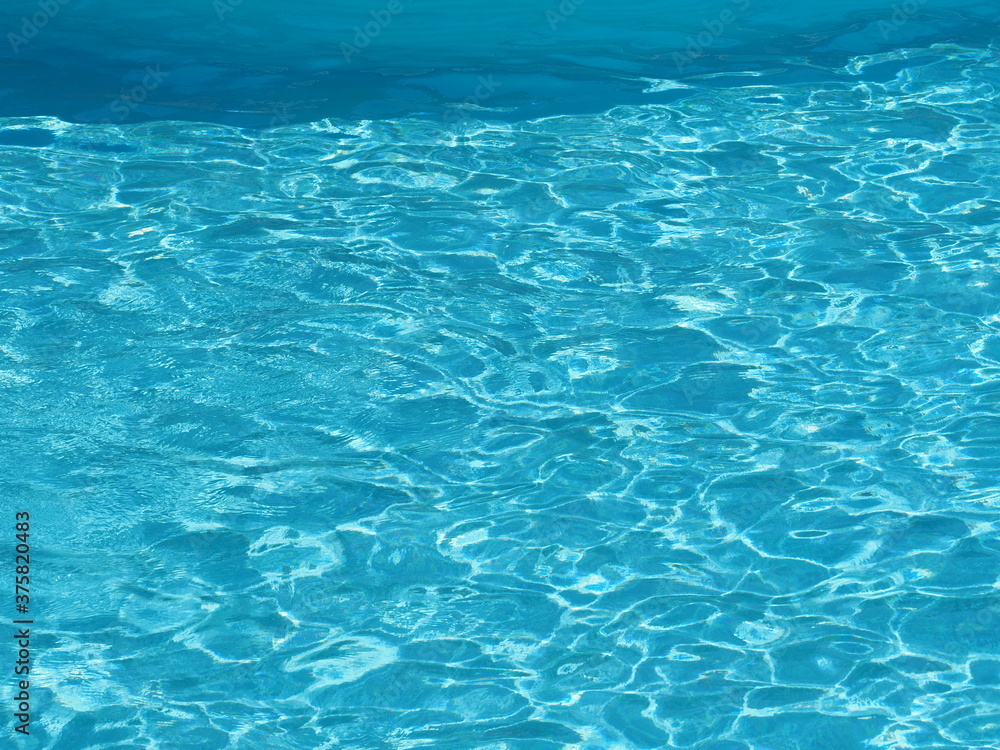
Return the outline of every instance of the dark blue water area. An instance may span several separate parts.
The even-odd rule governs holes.
[[[157,8],[120,0],[14,0],[0,12],[0,117],[52,116],[74,123],[186,120],[263,128],[335,118],[385,119],[413,115],[456,121],[464,118],[518,120],[558,114],[598,112],[615,105],[669,103],[688,94],[670,83],[716,75],[710,86],[743,85],[749,72],[765,83],[891,78],[913,61],[901,58],[857,72],[843,68],[852,58],[941,43],[989,48],[997,35],[1000,4],[948,0],[844,0],[838,3],[809,4],[752,0],[718,0],[697,4],[635,0],[615,4],[593,0],[537,0],[504,4],[378,0],[264,2],[260,0],[185,0]]]

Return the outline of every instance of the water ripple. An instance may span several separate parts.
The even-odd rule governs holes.
[[[942,45],[911,54],[887,80],[724,84],[694,76],[676,101],[518,123],[323,122],[262,132],[180,123],[93,127],[37,117],[0,124],[52,133],[36,145],[2,145],[3,384],[10,501],[36,507],[49,580],[39,585],[52,642],[39,672],[50,748],[113,748],[142,735],[147,746],[315,748],[769,748],[874,747],[997,748],[998,393],[1000,312],[996,241],[998,126],[995,52]],[[852,61],[847,74],[891,62],[870,56]]]

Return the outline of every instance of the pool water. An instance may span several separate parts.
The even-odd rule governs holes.
[[[161,11],[118,1],[58,3],[26,45],[5,47],[0,115],[0,249],[4,515],[28,509],[33,517],[34,712],[31,737],[14,736],[10,747],[80,749],[806,750],[1000,748],[1000,273],[1000,68],[995,5],[928,0],[894,8],[863,1],[806,9],[749,0],[704,5],[514,3],[476,22],[453,5],[283,3],[182,3]],[[352,28],[392,15],[362,49]],[[36,2],[0,14],[16,35]]]

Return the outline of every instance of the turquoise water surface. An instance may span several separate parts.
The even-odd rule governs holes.
[[[4,535],[18,510],[32,513],[32,735],[12,731],[13,651],[3,650],[4,747],[68,750],[634,750],[1000,749],[1000,247],[1000,74],[995,3],[842,1],[817,7],[751,0],[703,3],[465,3],[175,0],[167,9],[118,0],[17,2],[0,11],[0,240]]]

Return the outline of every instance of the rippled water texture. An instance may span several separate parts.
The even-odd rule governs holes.
[[[999,65],[995,48],[942,44],[852,60],[807,82],[756,75],[698,75],[648,87],[672,92],[673,100],[529,120],[444,122],[441,118],[331,119],[264,130],[179,122],[72,124],[44,117],[0,120],[1,191],[4,508],[29,507],[35,516],[39,635],[33,748],[613,750],[852,750],[856,748],[1000,748],[997,569],[1000,466],[1000,279],[997,274]]]
[[[173,0],[154,4],[129,0],[5,0],[0,6],[0,116],[49,116],[80,123],[182,120],[261,128],[312,122],[326,118],[395,119],[419,116],[440,120],[462,104],[477,118],[502,121],[557,115],[606,112],[611,106],[673,102],[672,90],[654,91],[644,79],[676,81],[707,73],[754,71],[777,83],[825,81],[857,55],[876,55],[943,42],[985,49],[993,45],[1000,22],[1000,5],[994,0],[698,0],[506,0],[489,4],[481,0]],[[866,73],[879,82],[891,79],[899,68],[892,65]]]

